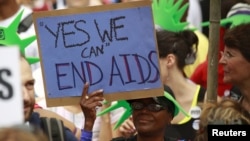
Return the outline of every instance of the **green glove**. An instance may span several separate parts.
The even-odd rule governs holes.
[[[97,116],[100,116],[108,113],[112,111],[121,107],[122,107],[126,110],[125,111],[121,117],[115,125],[114,130],[118,128],[124,121],[130,117],[131,113],[131,108],[128,102],[124,100],[120,100],[122,101],[118,101],[114,104],[109,107],[98,113],[97,112]]]
[[[249,23],[250,21],[250,15],[248,14],[238,14],[233,16],[220,20],[220,24],[221,26],[225,26],[229,24],[231,29],[233,27],[234,27],[243,23]],[[203,22],[202,25],[203,26],[209,26],[210,22],[208,20],[207,22]]]
[[[188,23],[189,22],[181,22],[181,19],[183,16],[188,7],[189,4],[187,3],[180,8],[180,4],[181,5],[183,0],[178,0],[174,5],[174,0],[153,0],[152,4],[153,16],[155,24],[160,26],[163,29],[170,31],[176,32],[184,30],[187,27]]]

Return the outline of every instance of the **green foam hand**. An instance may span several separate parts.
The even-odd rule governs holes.
[[[153,0],[152,4],[153,16],[155,24],[166,30],[176,32],[184,30],[188,25],[188,22],[181,22],[181,19],[186,11],[188,7],[188,3],[187,3],[181,7],[180,7],[182,3],[183,0],[179,0],[175,3],[174,4],[174,0]]]
[[[244,23],[249,23],[250,21],[250,15],[248,14],[236,14],[238,15],[234,15],[230,17],[223,19],[220,20],[220,24],[221,26],[225,26],[229,24],[230,25],[230,29],[231,28]],[[210,22],[208,20],[207,22],[203,22],[202,25],[203,26],[209,26]]]
[[[129,104],[126,100],[122,100],[118,101],[114,104],[105,109],[98,113],[97,112],[97,116],[101,116],[110,112],[121,107],[123,107],[125,110],[123,114],[116,124],[115,125],[114,129],[113,130],[117,129],[123,122],[131,116],[132,112],[132,110]],[[176,116],[179,112],[180,110],[185,116],[189,117],[189,114],[184,111],[184,110],[179,104],[168,92],[164,91],[164,96],[175,104],[176,108],[175,109],[174,116]],[[108,101],[104,102],[107,103],[107,102]]]
[[[131,113],[131,108],[128,102],[124,100],[119,100],[121,101],[118,101],[114,104],[113,104],[107,108],[98,113],[97,112],[97,116],[100,116],[108,113],[112,111],[121,107],[123,107],[125,110],[123,114],[116,124],[115,125],[114,130],[118,128],[124,121],[130,117]]]
[[[179,111],[181,111],[185,116],[189,117],[189,114],[185,112],[185,111],[179,104],[175,99],[175,98],[172,97],[168,92],[164,91],[164,96],[175,104],[176,107],[174,112],[174,116],[178,115]]]
[[[6,46],[18,46],[20,49],[21,53],[25,55],[25,48],[29,45],[34,41],[36,40],[36,36],[35,35],[22,39],[20,37],[18,33],[17,32],[18,27],[22,16],[23,12],[22,10],[13,21],[7,28],[3,27],[0,26],[0,44]],[[31,64],[38,62],[39,62],[39,58],[31,57],[27,57],[25,56],[28,62]]]
[[[26,57],[26,61],[27,60],[29,64],[33,64],[39,62],[41,60],[39,58],[35,57]]]

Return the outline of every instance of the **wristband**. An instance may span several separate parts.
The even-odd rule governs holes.
[[[81,141],[91,141],[92,139],[92,134],[94,134],[90,131],[87,131],[83,129],[81,129]]]

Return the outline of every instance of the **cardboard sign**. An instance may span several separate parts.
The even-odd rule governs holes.
[[[151,2],[147,1],[141,1],[139,2],[133,2],[80,8],[34,13],[33,17],[35,24],[39,47],[46,95],[47,106],[78,104],[81,93],[85,82],[89,82],[90,86],[89,93],[99,89],[103,89],[105,98],[110,101],[116,100],[147,97],[150,96],[163,95],[163,89],[160,77],[158,53],[151,7]]]
[[[19,124],[23,123],[24,119],[23,110],[23,103],[21,90],[20,65],[20,61],[19,48],[17,47],[0,47],[0,61],[1,59],[0,68],[0,110],[1,114],[0,119],[0,127],[13,126],[11,125]]]

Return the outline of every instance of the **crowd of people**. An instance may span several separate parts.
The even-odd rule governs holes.
[[[116,103],[116,101],[109,102],[109,105],[104,103],[104,89],[96,90],[90,93],[88,81],[84,84],[80,101],[74,105],[61,106],[57,107],[47,107],[46,102],[40,61],[31,65],[26,59],[28,57],[39,57],[39,50],[37,46],[37,39],[30,43],[20,55],[21,79],[24,109],[24,124],[0,129],[0,141],[5,140],[10,140],[53,141],[45,131],[44,126],[41,125],[41,117],[51,117],[56,118],[62,121],[65,141],[164,141],[175,141],[179,140],[192,141],[207,141],[208,137],[207,126],[211,124],[222,124],[226,125],[237,124],[250,124],[250,45],[249,41],[250,37],[250,22],[246,20],[233,21],[225,25],[221,25],[220,30],[219,54],[218,79],[217,83],[218,89],[215,94],[218,98],[216,103],[211,103],[207,101],[207,71],[208,62],[207,58],[208,52],[209,36],[201,25],[202,19],[202,15],[205,13],[201,3],[194,0],[181,0],[182,5],[189,4],[189,9],[184,13],[182,22],[189,22],[188,27],[178,31],[171,31],[162,27],[157,22],[155,28],[156,38],[159,60],[159,70],[161,79],[165,92],[175,99],[173,100],[163,94],[160,96],[126,100],[131,109],[131,116],[121,124],[119,128],[113,129],[125,110],[122,107],[102,116],[97,116],[98,112]],[[23,10],[21,21],[27,19],[33,12],[86,7],[134,1],[135,0],[35,0],[31,1],[21,0],[0,0],[0,29],[8,27]],[[231,18],[241,14],[250,16],[250,10],[249,1],[245,0],[221,0],[222,18]],[[20,38],[24,39],[36,35],[32,20],[22,32],[18,32]],[[0,41],[0,47],[7,46]],[[180,0],[168,0],[172,2],[177,2]]]

